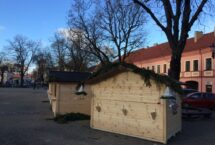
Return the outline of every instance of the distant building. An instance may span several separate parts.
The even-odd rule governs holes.
[[[19,66],[16,64],[9,64],[8,70],[4,72],[3,79],[3,85],[6,86],[19,86],[21,84],[21,80]],[[28,84],[26,85],[30,84],[32,76],[30,75],[32,74],[28,74],[26,73],[24,77],[24,84]],[[1,75],[0,78],[1,80]]]
[[[212,56],[213,51],[211,47],[215,42],[215,32],[208,33],[203,35],[203,32],[197,31],[194,37],[187,40],[187,43],[181,59],[181,68],[180,81],[185,83],[189,85],[187,87],[191,88],[196,89],[203,92],[211,92],[215,93],[215,62]],[[171,56],[171,50],[167,41],[166,43],[158,44],[148,48],[138,50],[134,52],[128,57],[127,61],[136,65],[139,67],[153,70],[157,73],[168,74],[169,67]]]

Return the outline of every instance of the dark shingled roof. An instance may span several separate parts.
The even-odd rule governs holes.
[[[56,71],[50,71],[49,74],[49,82],[81,82],[89,78],[91,74],[92,73],[84,72],[72,72]]]
[[[151,80],[154,80],[158,86],[162,84],[163,84],[170,87],[170,88],[179,93],[181,93],[182,90],[181,89],[180,83],[173,79],[165,75],[156,74],[155,72],[143,68],[139,68],[136,66],[132,64],[124,63],[114,63],[103,67],[95,73],[89,77],[90,78],[86,80],[85,83],[91,84],[95,84],[100,82],[104,80],[114,76],[123,72],[127,72],[128,71],[133,72],[141,76],[146,85],[146,86],[150,87],[151,85]]]

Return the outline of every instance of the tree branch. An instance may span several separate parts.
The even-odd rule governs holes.
[[[209,0],[202,0],[202,1],[198,8],[191,19],[189,25],[189,30],[191,28],[194,23],[195,22],[202,11],[203,8],[208,1]]]
[[[166,32],[166,28],[162,25],[158,19],[154,14],[144,3],[139,1],[140,0],[133,0],[134,2],[135,3],[141,6],[151,17],[160,28],[165,32]]]
[[[181,7],[182,1],[180,0],[176,0],[176,12],[174,18],[174,22],[173,26],[174,36],[175,41],[178,41],[179,37],[179,22],[181,14]]]

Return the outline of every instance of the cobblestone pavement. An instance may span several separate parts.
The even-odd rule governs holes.
[[[78,121],[66,124],[58,124],[51,120],[52,115],[46,94],[46,90],[39,90],[11,88],[0,88],[0,145],[155,145],[155,144],[159,145],[159,143],[152,142],[144,140],[126,136],[90,129],[89,125],[89,121]],[[168,143],[170,145],[215,145],[215,115],[211,119],[207,119],[203,118],[192,120],[183,121],[183,131],[175,137],[171,139]]]

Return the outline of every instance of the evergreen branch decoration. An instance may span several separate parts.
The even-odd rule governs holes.
[[[165,75],[160,74],[156,74],[154,71],[145,69],[146,68],[140,68],[132,64],[122,62],[120,63],[116,63],[108,64],[105,66],[99,69],[98,71],[91,75],[91,76],[87,81],[87,82],[92,83],[97,82],[104,79],[109,77],[108,72],[109,74],[113,73],[113,74],[117,72],[130,71],[140,75],[142,78],[144,82],[147,87],[151,87],[151,80],[155,81],[156,84],[159,89],[163,84],[169,87],[176,92],[180,94],[182,94],[182,90],[179,82]]]
[[[69,113],[62,115],[57,115],[56,118],[55,116],[53,120],[57,122],[58,123],[62,123],[60,124],[64,123],[68,123],[70,121],[75,121],[86,120],[90,120],[90,117],[91,116],[87,115],[80,113]]]
[[[87,94],[87,93],[83,91],[84,92],[75,92],[76,95],[82,95],[86,96]]]

